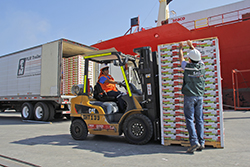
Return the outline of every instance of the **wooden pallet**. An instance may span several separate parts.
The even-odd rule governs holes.
[[[186,147],[189,147],[190,145],[189,141],[185,141],[171,140],[164,140],[164,145],[166,145],[166,146],[174,144],[179,145]],[[212,146],[216,148],[224,148],[220,146],[222,145],[221,144],[220,142],[216,142],[206,141],[205,144],[205,146]]]
[[[174,144],[179,145],[186,147],[189,147],[190,145],[189,141],[185,141],[175,140],[164,140],[164,145],[166,145],[166,146]]]
[[[220,142],[206,141],[205,144],[207,146],[212,146],[216,148],[225,148],[221,146],[221,142]]]

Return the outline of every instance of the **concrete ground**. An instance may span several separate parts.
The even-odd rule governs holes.
[[[66,167],[76,167],[81,166],[88,167],[97,167],[101,166],[116,167],[130,166],[147,167],[176,166],[174,167],[189,166],[209,166],[213,167],[224,166],[228,167],[233,166],[250,166],[250,111],[224,111],[225,145],[225,149],[220,149],[211,147],[207,147],[201,152],[196,152],[193,154],[187,154],[186,149],[188,148],[177,145],[164,146],[157,142],[151,142],[145,145],[132,145],[127,143],[123,136],[99,136],[89,135],[85,141],[77,141],[72,139],[69,130],[71,121],[64,119],[56,120],[51,123],[25,122],[21,118],[20,113],[10,112],[0,113],[0,166],[21,166]]]

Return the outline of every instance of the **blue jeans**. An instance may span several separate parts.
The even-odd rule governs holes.
[[[184,113],[186,121],[186,126],[188,130],[189,135],[189,139],[191,146],[199,143],[200,145],[205,144],[205,141],[203,137],[204,135],[204,127],[203,108],[203,97],[195,96],[186,96],[185,94],[184,99]],[[194,122],[195,119],[195,124]]]

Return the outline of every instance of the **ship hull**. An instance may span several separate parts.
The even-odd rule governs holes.
[[[250,20],[238,21],[224,24],[216,25],[199,29],[189,30],[182,26],[181,24],[177,23],[168,24],[147,30],[119,37],[112,39],[99,43],[91,45],[100,49],[105,49],[109,48],[114,47],[118,50],[126,54],[134,55],[133,49],[138,47],[149,46],[152,48],[152,51],[157,51],[157,46],[161,44],[171,43],[180,41],[200,39],[212,37],[216,37],[219,39],[219,43],[221,66],[222,85],[223,93],[223,100],[225,104],[232,106],[234,105],[233,98],[233,89],[232,74],[232,70],[236,69],[239,70],[243,70],[250,69],[249,65],[250,59]],[[246,75],[238,78],[238,82],[240,83],[244,82],[245,84],[239,85],[239,90],[245,90],[241,92],[240,105],[243,106],[250,106],[250,97],[248,88],[248,84],[250,84],[250,76],[245,74]]]

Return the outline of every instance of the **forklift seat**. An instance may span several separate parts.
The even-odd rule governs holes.
[[[119,111],[118,108],[117,104],[114,102],[107,102],[93,101],[88,102],[92,105],[94,105],[102,107],[105,113],[108,114],[113,114]]]
[[[117,123],[120,119],[122,117],[123,113],[120,113],[117,105],[115,102],[107,102],[93,101],[88,102],[92,105],[96,105],[102,107],[103,111],[104,109],[105,115],[105,116],[108,122],[115,122]]]
[[[103,102],[108,101],[116,101],[116,98],[114,97],[108,96],[106,92],[102,90],[104,89],[101,88],[101,85],[97,82],[94,88],[94,97],[95,99]]]
[[[114,102],[104,102],[103,105],[104,106],[106,107],[106,111],[108,111],[105,113],[109,114],[113,114],[118,112],[119,111],[118,108],[117,104]]]

